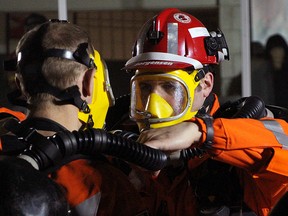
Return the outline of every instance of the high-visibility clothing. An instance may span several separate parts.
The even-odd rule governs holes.
[[[233,196],[240,198],[239,205],[236,210],[239,212],[241,207],[245,206],[244,211],[257,213],[255,214],[259,216],[267,216],[273,207],[281,197],[288,189],[288,170],[286,165],[288,162],[288,124],[282,119],[264,118],[260,120],[252,119],[230,119],[218,118],[213,120],[214,140],[211,148],[207,149],[207,153],[202,156],[204,157],[190,159],[187,164],[176,168],[168,167],[162,170],[157,178],[153,178],[149,173],[144,174],[134,169],[142,183],[140,190],[147,202],[151,205],[150,210],[156,215],[198,215],[203,201],[201,197],[206,187],[208,195],[210,188],[225,196],[229,193]],[[210,161],[217,163],[221,163],[224,171],[228,166],[227,173],[232,169],[237,180],[236,188],[232,188],[228,185],[231,180],[223,178],[223,182],[211,177],[209,179],[200,177],[210,172],[209,176],[213,176],[214,170],[207,169],[207,162]],[[196,117],[190,120],[199,124],[200,128],[203,133],[199,147],[206,140],[207,130],[206,125],[202,119]],[[219,107],[219,103],[215,94],[215,101],[210,110],[212,116]],[[215,197],[207,195],[207,202],[213,200]],[[229,206],[232,214],[233,207]],[[218,188],[218,182],[221,187]]]
[[[286,165],[288,161],[288,125],[286,121],[280,119],[264,118],[260,120],[250,119],[224,119],[220,118],[214,120],[213,126],[214,130],[214,141],[212,147],[208,152],[214,159],[231,165],[237,167],[240,183],[244,191],[244,201],[257,215],[262,216],[268,215],[272,208],[288,189],[288,171]],[[204,134],[202,138],[202,142],[205,140],[206,126],[204,122],[200,119],[193,119],[200,124]],[[193,160],[189,160],[189,164],[193,164]]]
[[[23,121],[26,117],[27,116],[23,113],[19,111],[15,111],[4,107],[0,107],[0,117],[1,117],[0,119],[2,119],[1,115],[3,115],[3,118],[5,114],[11,115],[11,117],[16,117],[18,120]]]
[[[65,189],[68,201],[71,206],[74,213],[77,212],[77,215],[89,216],[95,215],[99,216],[114,215],[136,215],[147,210],[143,202],[141,197],[131,184],[125,174],[119,169],[114,167],[106,161],[80,159],[71,162],[63,166],[58,170],[50,175],[52,179],[53,179]]]

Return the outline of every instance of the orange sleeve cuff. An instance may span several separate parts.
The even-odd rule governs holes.
[[[276,173],[283,176],[287,176],[288,174],[287,168],[285,163],[283,163],[283,161],[287,161],[288,155],[288,151],[284,149],[278,148],[273,148],[274,152],[274,154],[269,163],[266,169],[267,170],[271,172]]]
[[[192,122],[196,123],[199,127],[199,129],[202,133],[202,135],[199,142],[202,144],[203,143],[204,143],[207,137],[207,128],[205,123],[203,119],[194,117],[194,118],[191,119],[191,123]]]

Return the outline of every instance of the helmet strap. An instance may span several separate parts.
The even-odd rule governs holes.
[[[86,123],[88,128],[93,128],[94,124],[93,117],[92,119],[92,114],[89,114],[88,118],[87,123]]]
[[[84,122],[80,128],[79,130],[82,131],[80,130],[90,129],[88,128],[93,128],[94,124],[94,123],[93,119],[92,114],[89,114],[87,122]]]
[[[205,100],[203,106],[199,109],[198,113],[202,113],[201,114],[209,112],[212,107],[212,105],[214,102],[215,98],[213,93],[211,92]]]
[[[197,82],[201,80],[201,79],[205,77],[205,76],[209,71],[209,67],[207,66],[202,67],[204,68],[199,69],[197,74],[196,74],[194,79],[196,83]]]
[[[78,86],[74,85],[75,86],[69,87],[60,92],[60,94],[54,95],[57,99],[55,99],[55,102],[58,104],[72,104],[76,106],[81,111],[87,114],[88,113],[90,113],[90,109],[87,102],[81,98],[81,97]]]

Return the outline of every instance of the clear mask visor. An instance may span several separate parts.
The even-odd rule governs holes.
[[[189,92],[187,87],[185,83],[178,77],[171,74],[164,73],[156,74],[142,74],[134,76],[131,81],[131,110],[130,114],[132,118],[139,122],[140,121],[144,121],[148,119],[150,123],[157,122],[161,122],[170,121],[174,119],[178,118],[185,113],[188,107],[189,103]]]

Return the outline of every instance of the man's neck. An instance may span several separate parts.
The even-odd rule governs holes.
[[[28,118],[37,117],[46,118],[54,121],[58,123],[66,128],[70,131],[77,130],[81,127],[81,124],[78,118],[78,108],[72,105],[60,105],[60,106],[49,104],[44,104],[46,105],[38,106],[29,113]]]

